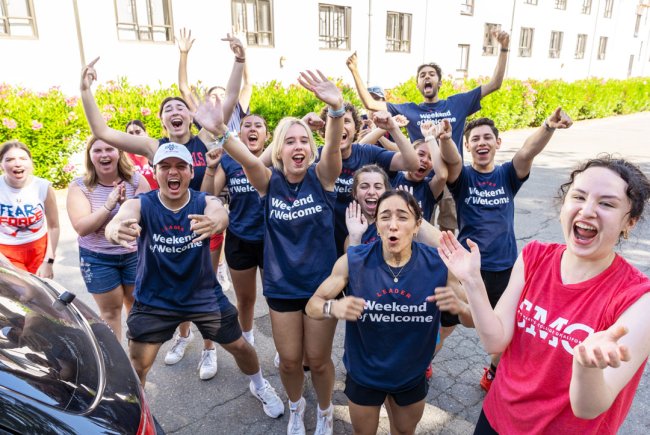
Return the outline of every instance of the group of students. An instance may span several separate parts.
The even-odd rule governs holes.
[[[227,38],[236,57],[226,95],[171,97],[162,102],[159,117],[169,136],[159,140],[108,128],[91,93],[95,60],[82,71],[81,97],[94,140],[87,146],[87,176],[71,183],[67,209],[80,238],[80,268],[90,291],[100,295],[113,288],[127,307],[129,355],[143,385],[160,348],[182,323],[193,322],[211,349],[214,341],[232,354],[267,415],[277,418],[284,414],[285,405],[260,371],[252,333],[256,270],[260,270],[278,356],[280,377],[289,402],[288,434],[304,434],[303,364],[309,366],[318,404],[316,434],[333,433],[334,365],[330,356],[337,319],[347,320],[344,345],[345,387],[354,433],[376,433],[382,403],[388,411],[392,434],[414,433],[423,413],[428,384],[425,373],[440,342],[458,322],[476,329],[493,362],[481,383],[488,392],[475,433],[615,433],[627,414],[650,351],[650,326],[641,320],[650,307],[649,280],[615,252],[616,245],[637,223],[650,196],[650,181],[633,163],[609,156],[589,160],[574,171],[561,191],[564,244],[529,243],[518,256],[514,231],[514,196],[528,177],[534,160],[558,129],[571,127],[571,119],[558,107],[505,165],[494,164],[501,141],[493,121],[482,117],[465,124],[465,119],[480,108],[480,99],[501,87],[508,50],[508,34],[497,34],[502,50],[492,80],[467,93],[440,100],[441,69],[435,64],[421,65],[417,72],[417,85],[426,102],[395,105],[374,100],[359,77],[355,55],[347,60],[362,100],[378,130],[363,138],[390,136],[389,149],[355,142],[362,124],[356,108],[343,100],[340,90],[319,71],[302,73],[297,81],[326,105],[322,113],[281,119],[266,150],[264,144],[271,135],[261,114],[243,114],[238,131],[228,122],[237,103],[247,53],[237,38]],[[215,276],[209,240],[226,230],[225,252],[237,297],[237,309],[229,302]],[[146,178],[133,172],[124,151],[145,157],[159,189],[150,191]],[[7,185],[25,177],[9,157],[5,144],[0,152]],[[457,211],[458,240],[448,219],[440,230],[430,224],[437,202],[442,215]],[[104,318],[120,337],[120,326],[95,296]],[[229,214],[215,197],[226,185],[230,195]],[[135,273],[117,272],[116,262],[135,265]],[[401,133],[399,113],[406,117],[410,141]],[[321,130],[325,144],[318,149],[312,131]],[[180,51],[191,48],[191,35],[184,33]],[[472,164],[463,165],[463,148],[471,155]],[[102,247],[120,249],[106,257]],[[191,133],[193,123],[201,127],[198,136]],[[103,302],[117,307],[117,297]]]

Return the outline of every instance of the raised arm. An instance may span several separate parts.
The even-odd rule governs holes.
[[[510,342],[514,333],[515,315],[520,296],[524,286],[524,266],[521,254],[513,267],[509,283],[506,289],[494,310],[490,304],[485,286],[480,273],[480,255],[478,246],[468,238],[469,252],[459,243],[451,232],[442,232],[441,245],[438,249],[439,254],[451,273],[459,279],[466,293],[469,303],[474,324],[485,349],[488,354],[503,352]]]
[[[318,320],[330,317],[352,321],[356,321],[363,311],[365,302],[362,298],[351,296],[345,297],[341,299],[334,299],[347,285],[349,277],[347,254],[343,254],[337,261],[334,266],[331,274],[319,287],[313,296],[309,300],[305,310],[308,316]],[[329,316],[325,314],[326,308],[326,304],[330,304],[329,312]]]
[[[526,139],[522,148],[517,151],[513,157],[512,162],[519,179],[525,178],[530,172],[534,158],[543,150],[550,140],[553,134],[556,129],[565,129],[571,127],[573,122],[569,116],[559,107],[558,107],[531,136]]]
[[[592,419],[609,409],[620,392],[629,382],[650,354],[650,325],[647,321],[647,314],[650,310],[650,293],[646,293],[624,312],[610,328],[594,333],[573,349],[574,354],[570,391],[570,401],[573,412],[579,418]]]
[[[361,244],[363,235],[368,228],[368,222],[361,210],[361,206],[354,200],[352,200],[346,210],[346,225],[349,234],[345,242],[345,251],[350,246],[356,246]]]
[[[49,186],[47,195],[44,204],[45,213],[47,224],[47,232],[48,242],[45,257],[43,262],[39,267],[37,271],[37,276],[47,278],[53,278],[53,264],[48,263],[48,259],[51,258],[54,260],[59,239],[60,231],[58,209],[56,199],[56,194],[52,186]]]
[[[260,158],[251,153],[247,146],[240,141],[239,139],[229,132],[224,121],[221,102],[218,97],[212,102],[209,96],[205,97],[203,102],[199,105],[197,97],[193,96],[198,107],[197,111],[194,115],[195,119],[202,125],[203,129],[207,131],[212,135],[221,140],[224,148],[232,158],[241,164],[247,178],[260,195],[265,196],[271,175],[271,170],[264,165]]]
[[[190,111],[195,111],[197,107],[194,107],[191,97],[191,89],[189,85],[187,69],[187,62],[188,56],[195,39],[192,38],[191,34],[191,30],[185,28],[181,28],[177,40],[177,42],[180,54],[178,72],[178,85],[182,96],[189,106]]]
[[[223,116],[226,121],[230,120],[233,112],[240,98],[240,93],[242,78],[246,60],[245,48],[240,40],[228,33],[225,38],[222,38],[222,41],[227,41],[235,57],[231,73],[226,88],[226,94],[225,99],[223,102]]]
[[[443,192],[448,176],[448,171],[446,163],[442,159],[436,136],[438,128],[432,122],[428,121],[421,125],[421,132],[429,150],[433,166],[434,175],[429,182],[429,187],[433,197],[437,200]],[[451,128],[449,125],[449,130],[443,133],[451,135]],[[442,123],[441,130],[444,126],[444,123]]]
[[[438,141],[441,160],[443,161],[447,168],[447,183],[454,183],[458,178],[462,169],[462,158],[455,143],[452,138],[452,130],[450,122],[448,119],[444,119],[436,125],[433,133]]]
[[[206,192],[212,195],[218,195],[224,187],[226,182],[225,172],[219,163],[220,163],[223,153],[223,148],[216,148],[209,151],[205,154],[206,160],[206,171],[200,189],[201,191]]]
[[[346,65],[352,74],[358,94],[362,102],[366,109],[376,111],[382,111],[387,110],[387,102],[374,100],[368,91],[366,85],[361,78],[358,69],[357,54],[356,51],[346,59]]]
[[[139,224],[141,216],[140,212],[141,203],[139,198],[135,198],[126,201],[120,208],[118,212],[108,224],[105,229],[105,236],[108,241],[114,244],[118,244],[128,249],[133,248],[128,244],[134,241],[140,236],[141,228]]]
[[[242,83],[241,89],[239,93],[239,103],[241,107],[244,112],[248,112],[252,95],[253,90],[253,86],[250,77],[249,67],[247,62],[244,62],[243,66]]]
[[[508,33],[504,31],[496,32],[492,32],[501,46],[496,67],[490,80],[487,84],[481,86],[481,99],[500,88],[504,78],[507,62],[510,41]]]
[[[345,109],[341,91],[321,72],[317,70],[317,74],[310,71],[302,72],[298,80],[301,85],[306,89],[312,92],[317,98],[325,103],[329,106],[325,130],[325,143],[321,153],[320,160],[317,164],[316,169],[316,173],[323,188],[329,191],[334,190],[334,184],[342,169],[342,160],[340,148],[340,144],[343,132],[343,117],[345,114]]]
[[[402,132],[394,118],[385,110],[383,111],[375,112],[373,116],[373,122],[377,127],[389,132],[393,138],[399,150],[393,157],[390,164],[390,171],[396,171],[404,170],[409,171],[416,171],[419,167],[419,160],[416,151],[411,143]]]
[[[107,143],[121,150],[147,157],[151,161],[158,146],[158,141],[154,138],[146,136],[140,136],[132,135],[110,128],[107,124],[100,112],[91,90],[91,85],[97,78],[97,74],[94,67],[99,59],[99,57],[82,69],[80,88],[83,107],[87,119],[93,135]]]

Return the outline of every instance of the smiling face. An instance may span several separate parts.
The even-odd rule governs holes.
[[[419,163],[419,167],[417,171],[408,171],[408,178],[412,181],[422,181],[431,171],[433,167],[433,164],[429,147],[427,143],[422,141],[416,145],[415,149],[418,157]]]
[[[351,152],[351,146],[355,137],[357,132],[356,127],[357,129],[353,115],[350,111],[346,111],[343,117],[344,126],[343,133],[340,145],[341,150],[342,154],[342,158],[346,158],[350,156]]]
[[[565,197],[560,214],[560,219],[568,252],[582,259],[596,261],[605,261],[612,256],[621,233],[632,228],[637,219],[630,219],[629,214],[631,207],[631,202],[626,193],[628,185],[616,172],[604,167],[591,167],[576,176]]]
[[[169,157],[158,163],[155,167],[155,176],[162,196],[171,204],[175,202],[179,202],[186,198],[190,182],[194,175],[192,166],[186,162],[176,157]]]
[[[173,142],[186,143],[189,139],[192,117],[188,108],[183,102],[176,99],[169,99],[163,106],[161,110],[161,121],[168,133],[170,138]]]
[[[397,194],[393,194],[390,196],[386,197],[379,203],[377,211],[377,220],[376,224],[378,233],[381,237],[384,254],[398,257],[410,253],[412,241],[420,226],[420,220],[416,215],[413,205],[417,206],[417,202],[409,205],[401,195]]]
[[[432,66],[422,66],[418,72],[417,79],[417,87],[420,92],[427,101],[437,99],[439,90],[441,86],[441,82],[437,72]]]
[[[119,158],[119,151],[114,147],[98,139],[93,142],[88,151],[88,156],[98,176],[111,176],[113,177],[117,175],[117,171]]]
[[[13,187],[18,188],[24,186],[27,181],[33,172],[33,162],[27,151],[18,147],[12,147],[2,156],[2,170],[7,178],[7,182]]]
[[[267,141],[268,131],[264,119],[255,115],[249,115],[244,118],[241,124],[241,130],[239,136],[241,140],[253,154],[260,155],[263,151],[265,142]]]
[[[390,187],[385,184],[385,176],[378,172],[362,172],[357,176],[358,178],[355,182],[355,187],[353,193],[354,198],[361,207],[362,211],[368,220],[374,221],[376,215],[378,198]]]
[[[467,151],[471,153],[472,157],[472,167],[479,172],[490,172],[494,170],[494,160],[496,152],[500,147],[501,143],[501,139],[496,137],[492,129],[487,125],[481,125],[471,129],[467,135],[465,146]]]

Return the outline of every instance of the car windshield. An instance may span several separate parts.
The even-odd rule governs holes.
[[[98,392],[99,374],[98,363],[94,353],[95,345],[80,322],[69,307],[55,302],[57,295],[37,279],[14,269],[0,266],[0,386],[49,405],[71,412],[83,412],[89,408]]]

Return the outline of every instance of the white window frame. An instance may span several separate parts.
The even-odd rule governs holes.
[[[114,0],[116,23],[116,27],[118,39],[122,41],[133,41],[159,43],[174,43],[174,36],[172,18],[171,0]],[[118,8],[118,2],[121,4],[128,4],[130,11],[129,15],[120,16],[121,8]],[[155,8],[159,8],[163,16],[163,23],[158,23],[154,22],[158,17],[153,16]],[[156,38],[161,35],[163,38]]]
[[[534,28],[521,27],[520,32],[519,51],[519,57],[532,57],[532,51],[534,36]]]
[[[607,47],[608,37],[602,36],[601,36],[599,40],[599,44],[597,58],[599,60],[604,60],[606,57],[606,51]]]
[[[351,7],[347,6],[334,5],[330,4],[319,3],[319,49],[342,50],[349,50],[351,45],[350,26],[351,28]],[[339,21],[343,19],[342,23]]]
[[[387,11],[386,34],[386,52],[401,52],[410,53],[411,49],[412,16],[413,14],[391,11]]]
[[[581,8],[581,13],[585,15],[589,15],[591,14],[592,4],[592,0],[583,0],[582,9]]]
[[[469,62],[470,44],[458,44],[458,46],[460,57],[460,62],[457,71],[464,72],[468,71]]]
[[[567,5],[567,1],[565,0],[555,0],[555,9],[562,10],[566,10]]]
[[[498,50],[499,44],[497,38],[493,36],[492,32],[495,31],[499,32],[501,29],[501,24],[491,23],[485,23],[484,28],[483,50],[482,55],[485,56],[494,56],[498,54]]]
[[[551,31],[551,35],[549,49],[549,58],[559,58],[561,54],[562,45],[563,37],[563,32],[559,31]]]
[[[460,5],[461,9],[460,10],[461,15],[466,15],[470,16],[474,15],[474,0],[461,0]]]
[[[259,47],[274,47],[274,41],[273,4],[273,0],[231,0],[232,21],[236,29],[245,35],[247,45]]]
[[[578,34],[577,36],[575,53],[574,58],[577,59],[584,59],[584,58],[588,36],[587,34]]]
[[[0,0],[0,38],[31,39],[38,39],[38,34],[35,17],[35,12],[32,0],[4,0]],[[16,3],[19,3],[24,2],[24,6],[20,11],[16,11]],[[22,32],[18,30],[29,29],[29,32]],[[21,13],[24,8],[25,16]]]
[[[613,12],[614,0],[606,0],[605,4],[604,13],[604,18],[612,18]]]

